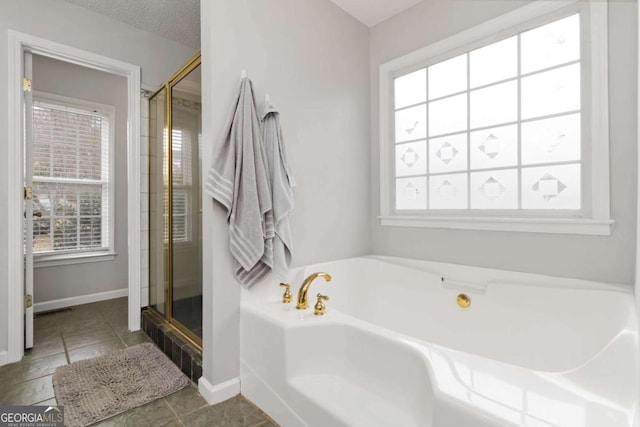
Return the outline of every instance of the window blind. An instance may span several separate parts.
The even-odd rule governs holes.
[[[110,167],[111,161],[109,116],[101,112],[34,99],[33,116],[33,192],[34,212],[41,212],[42,217],[34,217],[34,253],[39,254],[105,250],[110,249],[110,212],[112,208],[110,200]]]
[[[191,150],[192,142],[189,133],[181,128],[176,124],[176,129],[172,129],[172,240],[175,242],[187,242],[191,241],[190,219],[191,211],[192,173],[192,163],[193,159]],[[168,221],[166,220],[168,213],[168,200],[165,198],[163,205],[163,212],[165,220],[164,241],[168,241]],[[166,153],[167,138],[165,136],[164,141]],[[166,164],[164,170],[166,175]]]

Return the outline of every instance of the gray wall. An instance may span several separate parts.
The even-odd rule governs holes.
[[[108,105],[115,107],[115,134],[114,155],[115,171],[114,176],[115,202],[115,251],[117,255],[114,261],[109,261],[36,268],[34,272],[34,295],[35,303],[127,288],[128,263],[127,238],[127,83],[125,78],[36,55],[33,62],[33,90]]]
[[[609,2],[609,51],[611,178],[611,212],[616,224],[610,237],[554,235],[549,234],[383,227],[376,221],[372,226],[373,252],[377,254],[397,256],[602,281],[633,284],[635,266],[637,149],[636,145],[637,41],[637,2],[623,0]],[[422,3],[374,27],[371,34],[371,158],[373,166],[371,170],[372,217],[379,215],[378,65],[529,3],[522,0],[431,0]]]
[[[0,57],[5,65],[8,57],[7,29],[11,29],[141,66],[143,84],[152,87],[156,87],[176,70],[194,53],[193,49],[116,21],[61,0],[2,0],[0,4]],[[0,101],[0,171],[7,171],[8,123],[7,103]],[[0,274],[5,275],[8,268],[6,261],[7,241],[7,209],[22,209],[18,206],[10,206],[0,209],[0,240],[3,244],[0,248]],[[0,100],[6,100],[8,96],[7,77],[7,66],[0,66]],[[7,317],[3,314],[0,318],[0,352],[7,349]],[[7,313],[7,283],[4,278],[0,283],[0,314]],[[0,181],[0,200],[6,200],[9,191],[17,191],[6,187],[7,178],[3,177]]]
[[[203,71],[203,171],[206,175],[211,162],[212,146],[217,142],[238,86],[241,70],[246,69],[255,86],[259,104],[267,91],[274,105],[280,109],[285,139],[297,181],[295,209],[291,218],[295,249],[293,264],[298,265],[366,254],[370,252],[369,133],[369,29],[329,2],[322,0],[214,0],[201,2]],[[216,384],[238,376],[239,348],[239,310],[240,286],[234,279],[228,245],[228,227],[223,209],[206,196],[204,203],[204,303],[206,307],[204,321],[204,376],[210,383]]]

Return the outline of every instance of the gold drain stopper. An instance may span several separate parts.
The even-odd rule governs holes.
[[[471,302],[471,298],[466,294],[459,294],[457,297],[457,304],[462,308],[467,308],[470,306]]]

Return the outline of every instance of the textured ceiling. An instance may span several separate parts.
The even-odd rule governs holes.
[[[179,42],[195,49],[200,49],[200,0],[65,0],[71,3],[78,5],[141,29]]]
[[[177,41],[195,49],[200,49],[200,0],[64,0],[146,31]],[[329,0],[366,25],[372,27],[424,0]]]
[[[348,13],[366,25],[372,27],[411,7],[423,1],[424,0],[330,0]]]

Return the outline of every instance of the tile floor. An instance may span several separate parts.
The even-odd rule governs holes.
[[[51,379],[56,367],[79,360],[100,356],[135,344],[152,341],[142,332],[129,333],[127,325],[127,298],[121,298],[102,302],[77,306],[70,310],[42,316],[35,319],[34,338],[34,349],[27,351],[21,362],[0,367],[0,405],[44,405],[56,403]],[[214,406],[208,406],[193,384],[174,394],[100,422],[96,426],[167,426],[262,427],[277,426],[261,411],[240,395]]]

